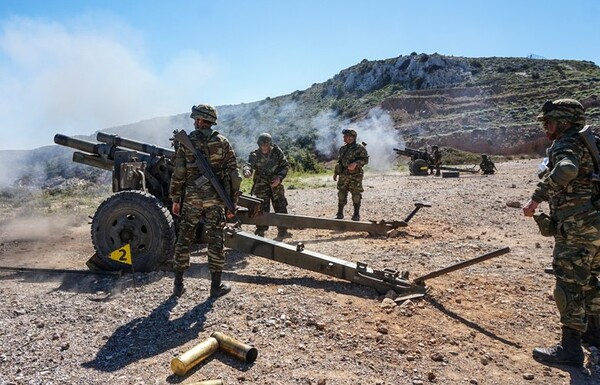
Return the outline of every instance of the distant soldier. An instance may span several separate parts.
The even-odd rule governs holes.
[[[227,293],[232,289],[220,280],[225,260],[224,255],[224,236],[223,232],[226,222],[226,215],[231,217],[235,213],[225,212],[225,205],[211,183],[197,184],[196,180],[201,176],[200,171],[195,165],[195,155],[191,150],[180,145],[176,153],[175,166],[170,185],[169,194],[173,202],[172,211],[174,215],[180,216],[178,237],[175,245],[174,260],[175,277],[173,295],[179,298],[184,292],[183,274],[190,266],[189,248],[195,238],[196,229],[202,220],[208,241],[208,263],[211,276],[210,297],[218,297]],[[191,117],[194,121],[195,130],[189,134],[190,140],[196,149],[202,153],[221,182],[225,191],[230,194],[234,203],[238,196],[241,179],[237,169],[237,160],[233,149],[227,139],[211,127],[217,124],[217,111],[213,106],[201,104],[192,106]]]
[[[432,153],[429,158],[430,165],[429,163],[430,174],[432,174],[434,169],[435,169],[435,176],[440,176],[441,174],[440,169],[442,162],[442,156],[440,151],[439,150],[437,145],[434,145],[430,148],[432,149]]]
[[[495,165],[491,159],[486,155],[488,154],[481,154],[482,159],[480,165],[479,165],[481,172],[485,175],[489,175],[494,174],[497,169]]]
[[[597,193],[596,182],[590,177],[595,169],[595,160],[579,134],[586,121],[584,107],[575,99],[561,99],[544,103],[537,120],[542,122],[546,137],[553,141],[547,152],[547,163],[534,192],[523,208],[524,215],[535,218],[543,235],[554,237],[553,270],[556,280],[553,296],[557,306],[562,327],[561,342],[551,347],[538,347],[533,350],[534,359],[547,363],[582,366],[584,359],[582,340],[596,347],[600,346],[600,214],[594,203]],[[535,214],[536,209],[542,201],[548,201],[551,215]]]
[[[352,129],[345,129],[342,131],[344,144],[339,150],[339,157],[334,171],[333,180],[337,181],[338,197],[338,211],[336,215],[336,219],[344,219],[344,208],[347,203],[348,192],[351,192],[354,209],[352,220],[356,221],[360,220],[361,193],[364,191],[362,183],[364,173],[363,168],[368,162],[369,157],[366,149],[364,145],[356,142],[357,132]]]
[[[272,138],[269,133],[261,133],[258,138],[257,143],[260,148],[250,153],[247,164],[244,166],[243,173],[246,178],[250,178],[253,174],[253,184],[251,193],[259,198],[263,199],[262,211],[266,213],[270,211],[271,200],[276,213],[287,213],[287,201],[285,195],[285,190],[282,183],[288,172],[289,164],[283,152],[277,145],[273,144]],[[278,227],[278,233],[277,238],[283,238],[291,235],[285,227]],[[268,226],[257,226],[255,234],[264,237],[265,230],[268,230]]]

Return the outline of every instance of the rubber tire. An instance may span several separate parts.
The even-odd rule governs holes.
[[[428,174],[429,170],[429,166],[428,162],[422,159],[417,159],[411,162],[410,161],[409,167],[410,175],[421,176],[429,175]]]
[[[171,260],[173,256],[176,237],[175,225],[172,217],[166,206],[153,195],[142,191],[130,190],[116,193],[101,203],[92,220],[91,236],[93,245],[99,258],[112,270],[130,270],[132,266],[115,261],[109,258],[110,253],[129,243],[131,244],[131,250],[133,267],[136,272],[145,272],[152,271],[165,262]]]

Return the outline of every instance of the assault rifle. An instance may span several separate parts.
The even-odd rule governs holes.
[[[202,153],[194,147],[185,130],[180,130],[174,137],[179,143],[191,151],[192,151],[195,157],[195,165],[200,170],[201,176],[194,182],[200,187],[210,181],[211,184],[225,204],[230,213],[235,214],[236,207],[231,198],[225,191],[220,181],[214,173],[210,165]]]
[[[591,174],[592,181],[596,182],[600,182],[600,153],[598,149],[597,141],[598,139],[591,130],[590,126],[586,125],[583,129],[578,132],[580,136],[590,153],[594,164],[594,173]]]

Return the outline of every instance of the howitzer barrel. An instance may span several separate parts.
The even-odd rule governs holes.
[[[118,146],[146,153],[152,155],[160,155],[168,157],[173,157],[175,153],[174,151],[170,149],[149,144],[121,137],[117,135],[98,132],[97,135],[97,140],[101,142],[106,143],[110,145]]]
[[[80,152],[74,152],[72,159],[75,162],[87,165],[92,167],[101,169],[109,171],[113,171],[114,166],[114,162],[110,160],[105,159],[98,155],[93,155],[87,154]]]
[[[95,154],[100,154],[100,146],[104,146],[104,145],[84,140],[78,139],[61,134],[56,134],[53,141],[57,144],[68,147],[77,149],[88,153]]]

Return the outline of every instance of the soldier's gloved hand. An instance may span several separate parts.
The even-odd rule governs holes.
[[[250,170],[244,170],[243,173],[244,177],[249,178],[251,177],[252,173]]]
[[[235,217],[235,211],[233,212],[228,209],[226,209],[226,216],[229,220],[230,219],[234,217]],[[236,209],[237,211],[237,206]]]
[[[538,202],[536,202],[530,199],[525,205],[523,208],[523,212],[525,216],[530,217],[532,217],[535,212],[535,211],[538,206]]]
[[[271,187],[273,188],[278,186],[281,182],[281,178],[278,176],[274,178],[271,183]]]
[[[352,171],[356,169],[357,165],[357,164],[358,163],[354,162],[349,164],[348,165],[347,167],[349,171]]]
[[[178,202],[173,202],[172,209],[172,213],[177,216],[180,216],[181,204]]]

